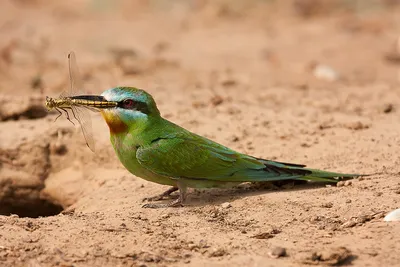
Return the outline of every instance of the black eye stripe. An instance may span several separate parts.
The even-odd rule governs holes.
[[[136,110],[141,112],[145,114],[149,114],[150,112],[148,107],[146,103],[145,102],[137,101],[133,100],[133,104],[132,108],[128,108],[126,107],[124,102],[126,99],[123,100],[118,102],[118,103],[117,107],[121,108],[126,109]]]

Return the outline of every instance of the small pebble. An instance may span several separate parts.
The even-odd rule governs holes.
[[[286,249],[282,247],[275,247],[275,248],[271,250],[268,254],[271,258],[275,258],[275,259],[277,258],[286,256]]]
[[[391,104],[386,104],[383,111],[385,112],[383,113],[389,113],[393,111],[393,105]]]
[[[224,202],[226,203],[221,204],[221,207],[225,209],[227,209],[233,206],[228,202]]]
[[[188,244],[188,249],[190,250],[194,250],[199,248],[199,246],[195,244]]]
[[[332,82],[338,80],[339,78],[339,74],[329,66],[325,65],[316,65],[313,72],[314,75],[317,79],[324,80]]]
[[[352,181],[349,180],[344,182],[344,186],[351,186],[352,185]]]
[[[209,257],[220,257],[225,255],[226,254],[228,253],[222,248],[220,248],[212,250],[210,254],[209,253]]]
[[[163,219],[167,219],[172,215],[168,213],[166,214],[161,215],[162,220]]]
[[[51,149],[52,153],[59,155],[65,155],[68,151],[68,149],[66,145],[60,142],[57,142],[51,146]]]
[[[356,220],[357,223],[362,224],[366,222],[371,220],[372,218],[372,216],[368,215],[361,215],[357,217]]]
[[[336,186],[339,187],[343,187],[345,185],[345,181],[340,181],[338,182],[337,182]]]
[[[212,97],[210,101],[211,102],[213,106],[217,106],[223,103],[224,99],[220,96],[218,95],[216,95]]]
[[[354,227],[357,223],[355,221],[351,220],[349,221],[348,221],[342,224],[341,227],[344,228],[349,228]]]
[[[384,217],[384,221],[400,221],[400,208],[395,210],[394,210],[389,213]]]
[[[333,203],[332,202],[329,202],[321,204],[321,207],[326,208],[332,208],[333,207]]]

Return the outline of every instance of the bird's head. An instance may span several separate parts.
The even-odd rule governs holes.
[[[145,126],[149,118],[159,117],[160,113],[152,96],[143,90],[131,87],[116,87],[106,91],[101,94],[107,101],[112,101],[118,103],[116,107],[107,109],[102,109],[101,112],[110,129],[110,132],[114,134],[125,132],[132,126],[134,127]]]

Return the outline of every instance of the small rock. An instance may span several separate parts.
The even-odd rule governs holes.
[[[301,143],[300,146],[303,147],[308,148],[312,146],[311,144],[305,143]]]
[[[227,87],[231,87],[236,85],[239,83],[236,80],[232,79],[227,79],[221,82],[221,84],[222,86]]]
[[[395,52],[389,52],[385,55],[385,59],[389,62],[393,64],[400,64],[400,54]]]
[[[379,212],[377,213],[372,215],[373,219],[381,219],[385,217],[385,213],[383,212]]]
[[[212,97],[210,101],[213,106],[217,106],[223,103],[224,99],[220,96],[218,95],[216,95]]]
[[[337,182],[336,186],[339,187],[343,187],[345,185],[345,181],[340,181],[338,182]]]
[[[226,203],[222,203],[221,206],[222,208],[227,209],[233,206],[228,202],[224,202]]]
[[[284,257],[288,254],[286,254],[286,249],[282,247],[275,247],[275,248],[271,250],[268,254],[271,258],[275,258],[275,259],[280,257]]]
[[[349,221],[348,221],[342,224],[341,227],[344,228],[349,228],[354,227],[357,223],[355,221],[351,220]]]
[[[163,219],[167,219],[170,218],[171,214],[169,213],[168,213],[161,215],[162,220]]]
[[[356,223],[363,224],[368,221],[369,221],[374,217],[371,215],[361,215],[356,218]]]
[[[332,202],[329,202],[321,204],[321,207],[326,208],[332,208],[333,207],[333,203]]]
[[[385,58],[387,61],[393,64],[400,64],[400,36],[399,36],[394,44],[393,49],[386,53]]]
[[[346,128],[352,130],[359,130],[368,129],[369,127],[369,125],[367,124],[365,124],[359,121],[355,121],[357,122],[348,123],[344,125],[345,127]]]
[[[206,104],[204,102],[198,101],[194,101],[193,103],[192,101],[192,106],[195,108],[201,108],[206,107]]]
[[[188,244],[188,249],[192,251],[197,249],[200,247],[198,245],[191,243],[192,244]]]
[[[344,182],[344,186],[351,186],[352,185],[352,181],[349,180]]]
[[[266,233],[262,233],[252,236],[251,237],[251,238],[262,239],[268,239],[273,237],[275,236],[268,232],[264,232]]]
[[[383,110],[384,113],[391,113],[393,110],[394,109],[392,104],[389,104],[385,105],[385,106]]]
[[[384,221],[390,222],[388,221],[400,221],[400,208],[395,210],[394,210],[389,213],[384,217]]]
[[[343,247],[337,247],[339,248],[334,248],[328,249],[321,251],[316,251],[302,259],[300,260],[304,264],[308,264],[315,265],[321,263],[332,266],[336,266],[344,264],[350,262],[353,257],[352,253],[347,248]]]
[[[324,80],[331,82],[335,81],[339,79],[339,74],[334,70],[330,67],[326,65],[322,65],[318,64],[319,65],[316,65],[313,71],[313,74],[317,79]]]
[[[214,249],[209,255],[209,257],[220,257],[225,255],[226,254],[228,253],[222,248],[217,248],[219,249]]]
[[[255,236],[251,236],[251,238],[262,239],[267,239],[272,238],[276,235],[282,232],[280,231],[282,230],[277,229],[273,229],[267,232],[262,233],[254,235]]]
[[[62,143],[57,141],[57,142],[51,145],[50,148],[52,154],[63,155],[65,155],[68,151],[68,149],[66,145]]]
[[[232,142],[238,142],[240,140],[238,136],[233,136],[231,139]]]

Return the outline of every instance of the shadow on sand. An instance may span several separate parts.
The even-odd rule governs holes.
[[[327,187],[325,185],[330,185],[335,186],[335,183],[323,182],[311,182],[296,180],[286,180],[288,181],[271,182],[245,183],[233,188],[225,189],[193,189],[188,192],[187,199],[184,206],[193,207],[198,207],[211,204],[215,205],[219,205],[226,202],[230,202],[245,197],[262,195],[270,192],[289,191],[310,190]],[[177,191],[171,195],[170,198],[158,202],[160,203],[168,203],[172,199],[176,199],[178,195]]]

